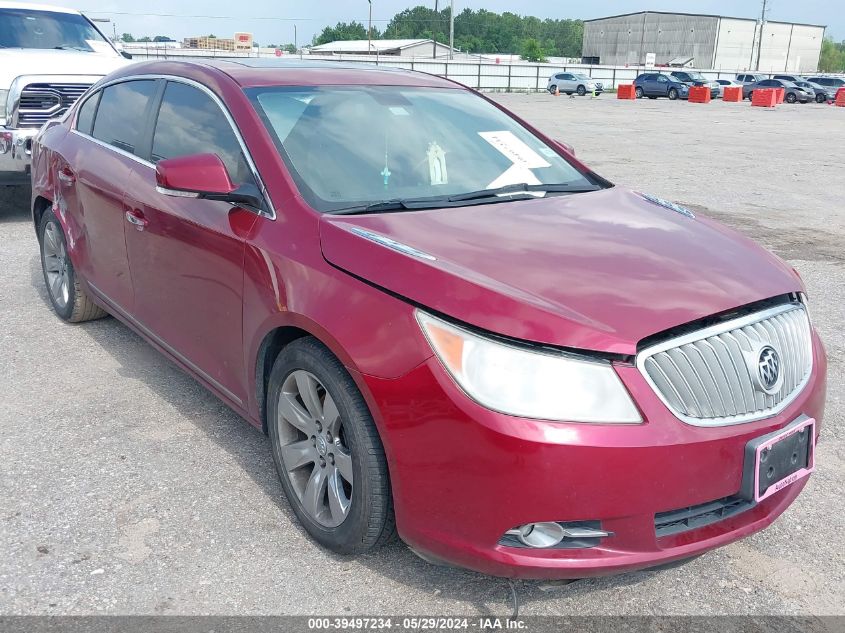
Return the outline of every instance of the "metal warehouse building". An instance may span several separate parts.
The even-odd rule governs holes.
[[[585,63],[616,65],[670,64],[729,70],[758,69],[763,72],[816,72],[825,26],[766,21],[761,28],[758,20],[710,15],[646,11],[589,20],[584,22],[583,59]],[[758,44],[760,50],[758,68]]]

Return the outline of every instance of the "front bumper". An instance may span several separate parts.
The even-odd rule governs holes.
[[[660,537],[656,535],[655,515],[736,495],[741,488],[745,443],[784,426],[802,414],[816,418],[819,429],[824,408],[826,360],[820,341],[814,336],[814,373],[801,395],[776,417],[745,424],[714,428],[692,427],[681,422],[668,411],[635,367],[620,366],[616,368],[640,409],[645,423],[634,425],[566,424],[514,418],[487,410],[465,396],[434,357],[399,379],[387,380],[359,374],[383,437],[390,466],[397,524],[401,537],[420,555],[493,575],[528,578],[581,578],[641,569],[689,557],[731,542],[765,528],[792,503],[806,483],[805,478],[738,514],[702,527]],[[521,524],[543,521],[600,521],[601,529],[614,533],[595,546],[576,549],[530,549],[499,544],[505,532]]]
[[[37,134],[39,130],[34,128],[25,128],[19,129],[0,127],[0,184],[25,184],[30,182],[31,146],[32,140]]]

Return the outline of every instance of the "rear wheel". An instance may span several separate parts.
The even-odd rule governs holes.
[[[644,94],[642,87],[638,86],[635,89],[635,94],[636,98],[640,99],[643,98]]]
[[[367,551],[391,539],[395,532],[389,477],[383,446],[368,407],[344,365],[324,346],[314,338],[308,337],[293,342],[282,350],[275,362],[268,385],[268,425],[274,459],[283,488],[297,517],[311,536],[322,545],[338,553],[355,554]]]
[[[72,262],[67,251],[67,244],[61,225],[51,209],[47,209],[42,216],[38,234],[39,238],[42,269],[49,298],[54,310],[59,317],[68,322],[77,323],[104,317],[108,314],[94,303],[81,287]]]
[[[677,100],[678,98],[678,93],[677,89],[671,87],[668,93],[668,98],[671,100]]]
[[[553,94],[556,92],[557,88],[557,86],[555,85],[550,85],[548,89],[551,94]]]
[[[826,99],[824,94],[817,94],[815,97],[815,101],[818,103],[823,103],[827,100]]]
[[[576,91],[579,96],[583,96],[586,94],[586,90],[585,86],[581,85],[579,85],[576,90]]]

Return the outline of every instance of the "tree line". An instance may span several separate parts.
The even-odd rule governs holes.
[[[819,63],[819,71],[824,72],[845,72],[845,41],[835,42],[830,39],[825,39],[822,44],[821,53]]]
[[[475,10],[467,8],[455,16],[454,35],[455,48],[470,53],[519,53],[528,59],[550,56],[569,57],[580,57],[583,37],[583,24],[582,20],[558,19],[543,19],[506,12],[500,14],[483,9]],[[423,6],[417,6],[402,11],[395,15],[381,32],[377,27],[373,27],[372,39],[432,39],[447,44],[449,37],[449,7],[439,11]],[[367,26],[354,21],[326,27],[312,42],[317,45],[339,40],[356,40],[367,39]]]

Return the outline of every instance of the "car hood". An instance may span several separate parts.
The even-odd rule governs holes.
[[[501,335],[553,345],[622,354],[635,354],[638,341],[654,333],[756,301],[803,289],[793,269],[754,242],[710,219],[684,216],[620,186],[595,192],[466,207],[354,216],[323,215],[319,232],[324,258],[337,267],[426,308]]]
[[[85,52],[70,50],[58,50],[10,48],[0,50],[0,88],[7,89],[16,77],[26,75],[92,75],[103,76],[129,62],[115,52],[107,53]]]

